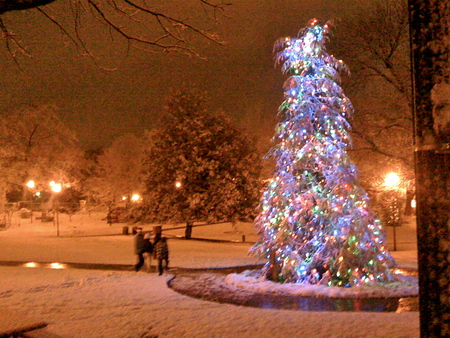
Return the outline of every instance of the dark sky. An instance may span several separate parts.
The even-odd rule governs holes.
[[[105,68],[117,68],[113,71],[108,71],[96,66],[91,59],[80,54],[67,38],[62,36],[56,27],[35,10],[24,12],[7,13],[3,18],[8,27],[16,33],[31,55],[16,58],[21,68],[17,67],[3,45],[0,50],[0,111],[23,104],[56,104],[65,122],[74,130],[85,148],[106,145],[115,137],[127,132],[139,133],[154,126],[154,116],[161,114],[165,99],[170,89],[189,82],[208,92],[215,106],[224,110],[243,122],[251,120],[250,127],[257,128],[269,125],[267,138],[271,137],[278,106],[282,100],[282,83],[284,79],[279,68],[275,69],[272,48],[273,44],[279,37],[295,35],[312,18],[330,19],[339,17],[344,5],[348,7],[359,0],[304,0],[236,0],[227,10],[226,17],[220,19],[220,25],[216,27],[227,44],[223,46],[213,44],[203,39],[197,39],[198,48],[208,60],[184,57],[179,54],[151,53],[133,49],[128,53],[123,42],[109,40],[107,36],[100,34],[87,22],[84,27],[86,39],[98,62]],[[58,13],[61,0],[48,8]],[[177,5],[185,0],[167,2],[168,6]]]

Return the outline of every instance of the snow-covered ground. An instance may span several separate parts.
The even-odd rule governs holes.
[[[38,322],[48,322],[47,331],[62,337],[307,337],[419,337],[419,316],[418,312],[392,313],[344,312],[320,312],[260,309],[203,301],[178,294],[165,286],[170,275],[158,276],[154,273],[123,271],[64,269],[64,265],[52,265],[63,269],[53,269],[49,263],[35,268],[25,267],[0,266],[0,311],[6,312]],[[132,236],[121,235],[125,224],[115,224],[108,226],[104,220],[105,213],[81,213],[72,216],[70,222],[67,215],[60,214],[58,225],[35,220],[14,218],[12,227],[0,232],[0,261],[12,261],[62,263],[95,263],[132,265],[135,261]],[[165,230],[164,234],[169,237],[171,267],[201,268],[212,267],[225,267],[263,263],[247,254],[252,242],[257,238],[251,224],[239,224],[236,230],[229,224],[194,227],[193,237],[230,240],[236,241],[227,243],[176,239],[170,237],[183,235],[183,229]],[[397,246],[401,251],[392,252],[400,267],[417,267],[414,221],[410,221],[397,231]],[[149,224],[144,230],[153,229]]]

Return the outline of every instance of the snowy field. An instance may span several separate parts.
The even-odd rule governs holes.
[[[22,266],[18,267],[0,266],[0,310],[32,321],[48,323],[47,331],[62,337],[289,337],[419,337],[419,316],[418,312],[393,313],[339,312],[318,312],[260,309],[204,301],[181,295],[166,287],[166,282],[171,276],[144,272],[65,269],[63,264],[54,264],[52,269],[48,263],[34,268]],[[135,261],[132,236],[122,235],[124,224],[106,225],[104,213],[84,213],[71,216],[60,214],[58,224],[14,218],[12,227],[0,232],[0,261],[13,261],[59,263],[95,263],[132,265]],[[194,227],[192,237],[229,240],[236,241],[227,243],[177,239],[172,236],[183,236],[183,229],[163,230],[169,239],[171,267],[199,268],[249,265],[263,263],[246,254],[256,237],[251,224],[238,224],[237,230],[229,224]],[[392,252],[400,267],[417,267],[414,226],[411,221],[397,231],[397,243],[400,251]],[[153,229],[149,224],[144,230]]]

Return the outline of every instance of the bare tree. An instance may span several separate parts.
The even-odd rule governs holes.
[[[194,35],[215,43],[222,44],[220,38],[212,31],[204,27],[209,25],[200,22],[196,22],[187,16],[179,17],[171,14],[177,4],[166,3],[162,5],[158,2],[141,0],[11,0],[7,1],[0,1],[0,28],[8,51],[14,56],[19,52],[27,53],[26,49],[15,34],[5,23],[3,17],[6,12],[36,10],[46,18],[52,22],[83,52],[91,55],[82,34],[82,28],[88,15],[107,28],[111,37],[118,36],[128,42],[128,46],[152,51],[156,50],[184,52],[190,55],[201,56],[191,47],[191,39]],[[195,0],[193,10],[203,13],[202,18],[207,22],[216,23],[218,18],[229,4],[223,1]],[[55,2],[66,5],[65,9],[56,9],[51,5]]]
[[[352,78],[345,83],[356,109],[355,119],[351,122],[354,140],[354,149],[353,156],[364,173],[366,177],[380,176],[383,170],[399,170],[411,180],[413,176],[413,145],[412,132],[413,124],[411,110],[411,86],[408,11],[406,0],[375,0],[355,9],[341,19],[336,29],[337,43],[331,49],[348,64],[352,72]]]
[[[347,61],[345,62],[351,65],[352,72],[358,74],[359,85],[374,77],[379,77],[389,84],[411,105],[411,81],[410,70],[409,37],[408,10],[406,1],[400,0],[374,0],[362,7],[353,10],[339,22],[339,27],[337,31],[339,56]]]

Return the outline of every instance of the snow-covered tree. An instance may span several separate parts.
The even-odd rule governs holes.
[[[105,149],[102,153],[95,156],[95,160],[90,162],[92,167],[90,172],[86,174],[87,178],[84,183],[85,193],[93,200],[101,203],[112,204],[121,201],[124,196],[128,201],[133,194],[141,194],[143,189],[141,181],[142,164],[144,156],[143,151],[143,140],[132,134],[125,134],[115,139],[110,146]],[[89,163],[89,160],[84,163]]]
[[[320,284],[332,286],[352,286],[392,281],[390,268],[395,263],[387,250],[383,228],[370,207],[368,196],[358,183],[357,169],[347,154],[347,148],[351,143],[349,132],[350,126],[348,121],[353,111],[352,105],[340,86],[339,71],[347,70],[343,62],[328,54],[325,47],[330,27],[328,23],[321,25],[314,19],[299,34],[299,38],[282,38],[275,44],[277,60],[282,66],[283,72],[292,74],[284,84],[285,101],[280,107],[281,122],[277,125],[275,139],[280,143],[270,151],[276,162],[274,175],[263,195],[260,205],[260,213],[255,221],[261,239],[250,249],[252,253],[272,258],[263,269],[264,274],[273,269],[280,272],[274,278],[281,282]]]
[[[148,209],[148,217],[153,220],[163,222],[167,221],[191,223],[195,221],[207,221],[211,222],[247,220],[252,218],[258,203],[260,162],[253,141],[247,138],[243,132],[235,128],[228,117],[223,113],[211,113],[207,107],[205,95],[198,90],[178,90],[169,97],[162,126],[148,135],[149,146],[146,157],[144,178],[147,192],[145,198],[145,203]]]
[[[78,159],[82,156],[77,144],[76,135],[64,125],[57,113],[57,108],[51,105],[41,105],[37,106],[23,106],[7,111],[0,112],[0,205],[4,203],[5,192],[11,188],[22,189],[27,181],[32,179],[48,188],[48,182],[55,181],[73,186],[76,182]]]

